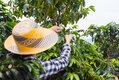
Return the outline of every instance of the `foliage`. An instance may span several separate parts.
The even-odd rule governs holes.
[[[113,22],[110,23],[105,26],[104,25],[99,27],[95,26],[96,25],[91,25],[88,29],[88,33],[89,33],[91,37],[92,35],[92,39],[95,43],[98,48],[99,49],[97,50],[105,55],[105,57],[110,57],[108,58],[114,57],[118,57],[119,55],[118,56],[119,50],[119,24],[117,24]]]
[[[11,34],[11,30],[12,28],[15,24],[14,20],[15,22],[16,19],[15,18],[10,11],[6,8],[7,6],[7,4],[5,4],[0,0],[0,56],[5,53],[3,52],[5,51],[3,45],[5,39]]]
[[[118,62],[119,60],[118,61],[119,57],[118,59],[119,55],[119,24],[114,23],[116,22],[112,22],[108,24],[104,26],[105,25],[103,25],[99,27],[95,25],[91,25],[88,29],[87,34],[88,34],[93,37],[92,38],[92,39],[97,47],[98,52],[102,52],[100,53],[104,54],[104,57],[109,59],[109,63],[111,58],[115,58],[116,59],[112,59],[116,62],[116,61]],[[118,74],[119,68],[119,64],[117,63],[115,64],[116,66],[113,70],[113,74],[117,74],[115,75],[119,76],[119,72]]]
[[[71,30],[79,28],[76,25],[71,27],[71,29],[67,29],[66,26],[71,23],[72,24],[76,23],[79,19],[87,16],[87,14],[89,14],[90,9],[94,11],[95,11],[94,7],[93,6],[89,6],[89,8],[86,8],[85,5],[85,0],[36,0],[15,0],[15,2],[12,0],[10,0],[9,5],[11,5],[10,11],[11,9],[12,13],[4,13],[7,14],[12,14],[17,17],[22,17],[23,15],[27,17],[29,17],[33,16],[36,20],[36,21],[40,23],[44,26],[50,27],[53,25],[59,25],[65,29],[60,33],[59,34],[59,40],[57,44],[52,48],[44,52],[41,53],[43,54],[38,54],[36,60],[32,60],[24,61],[21,56],[16,56],[17,59],[15,59],[6,55],[6,50],[0,50],[2,51],[0,54],[0,55],[3,54],[3,55],[0,60],[0,78],[6,80],[29,80],[29,78],[35,78],[35,80],[38,80],[39,74],[39,69],[43,68],[42,67],[42,65],[40,65],[39,60],[47,60],[52,59],[58,57],[60,53],[60,49],[62,45],[65,41],[64,39],[64,35],[67,34],[71,33],[75,35],[71,45],[72,49],[70,61],[68,67],[64,70],[55,75],[49,77],[48,80],[106,80],[113,79],[114,76],[111,73],[111,68],[112,68],[116,67],[113,65],[119,63],[116,59],[110,59],[110,63],[108,60],[109,59],[104,59],[102,54],[96,51],[97,47],[97,46],[91,44],[79,38],[81,36],[79,32],[71,32]],[[2,35],[3,36],[7,35],[6,36],[5,38],[1,37],[0,38],[2,40],[0,48],[4,49],[3,47],[3,43],[6,37],[11,34],[11,33],[6,32],[7,29],[10,32],[13,26],[10,27],[9,25],[13,25],[16,23],[12,24],[11,23],[7,25],[9,26],[4,26],[2,27],[6,29],[1,29]],[[11,21],[6,21],[3,19],[2,19],[5,24]],[[13,17],[12,20],[14,20],[16,21]],[[4,18],[7,19],[9,18]],[[0,26],[1,28],[1,24]]]
[[[10,56],[7,56],[0,59],[0,62],[2,62],[0,65],[0,78],[4,80],[28,80],[32,79],[39,80],[39,68],[42,69],[42,65],[40,63],[39,65],[39,60],[23,60],[23,58],[19,56],[15,55],[17,56],[14,56],[14,58]],[[18,59],[15,59],[16,58]]]
[[[53,25],[57,25],[62,24],[66,26],[68,23],[72,23],[72,24],[78,21],[80,18],[85,17],[86,17],[90,10],[91,10],[95,11],[94,6],[89,6],[87,9],[85,6],[85,0],[36,0],[38,1],[34,0],[15,0],[15,2],[12,0],[10,0],[9,4],[12,6],[12,9],[15,14],[14,15],[18,17],[22,17],[24,13],[24,16],[29,17],[33,16],[36,20],[38,22],[42,24],[44,25],[42,26],[46,26],[50,24]]]

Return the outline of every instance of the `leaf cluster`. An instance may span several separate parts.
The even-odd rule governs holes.
[[[79,20],[80,18],[85,17],[86,17],[90,10],[95,11],[95,10],[94,6],[90,6],[86,8],[85,5],[85,0],[21,0],[23,1],[19,0],[15,0],[15,2],[12,0],[10,0],[9,5],[11,6],[15,16],[20,17],[24,16],[23,15],[27,17],[31,17],[31,16],[35,18],[37,22],[41,23],[43,26],[46,25],[52,24],[53,25],[57,25],[62,24],[66,26],[68,23],[72,23],[73,24]]]
[[[118,62],[114,65],[117,66],[113,68],[115,69],[110,69],[114,71],[112,73],[117,75],[117,76],[119,75],[118,70],[119,72],[119,63],[118,65],[119,57],[119,24],[118,24],[114,22],[111,22],[106,25],[99,26],[99,27],[95,25],[91,25],[88,29],[87,34],[91,36],[92,38],[92,39],[97,47],[97,51],[103,54],[105,59],[106,57],[110,63],[111,59],[115,61],[113,62]]]
[[[108,24],[104,26],[105,25],[99,26],[99,27],[95,25],[91,25],[88,29],[87,34],[89,34],[92,38],[92,40],[96,43],[94,44],[98,47],[98,51],[104,54],[106,58],[107,57],[110,57],[108,58],[114,57],[118,57],[119,47],[119,24],[114,23],[116,22],[112,22]]]

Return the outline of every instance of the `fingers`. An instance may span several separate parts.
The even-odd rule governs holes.
[[[62,28],[57,26],[55,26],[51,27],[52,30],[56,32],[61,32],[63,29]]]
[[[74,35],[70,34],[65,36],[66,42],[66,43],[70,43],[73,37],[73,36]]]
[[[57,27],[56,30],[56,32],[61,32],[63,29],[59,27]]]
[[[58,30],[55,31],[57,32],[61,32],[63,30],[60,29]]]

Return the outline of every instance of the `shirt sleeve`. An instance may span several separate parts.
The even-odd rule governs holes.
[[[41,61],[41,63],[43,66],[45,70],[46,71],[40,71],[40,80],[42,80],[53,74],[55,74],[64,69],[66,68],[64,67],[67,67],[70,57],[71,50],[70,45],[65,43],[63,46],[62,51],[60,55],[60,57],[50,60],[42,62],[44,61]]]

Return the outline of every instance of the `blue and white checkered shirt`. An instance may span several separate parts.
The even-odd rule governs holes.
[[[60,57],[47,61],[41,62],[41,63],[44,67],[45,71],[41,71],[40,74],[40,79],[38,80],[43,80],[47,78],[49,76],[55,74],[64,69],[67,67],[70,57],[70,55],[71,49],[69,44],[64,44],[62,50]]]

